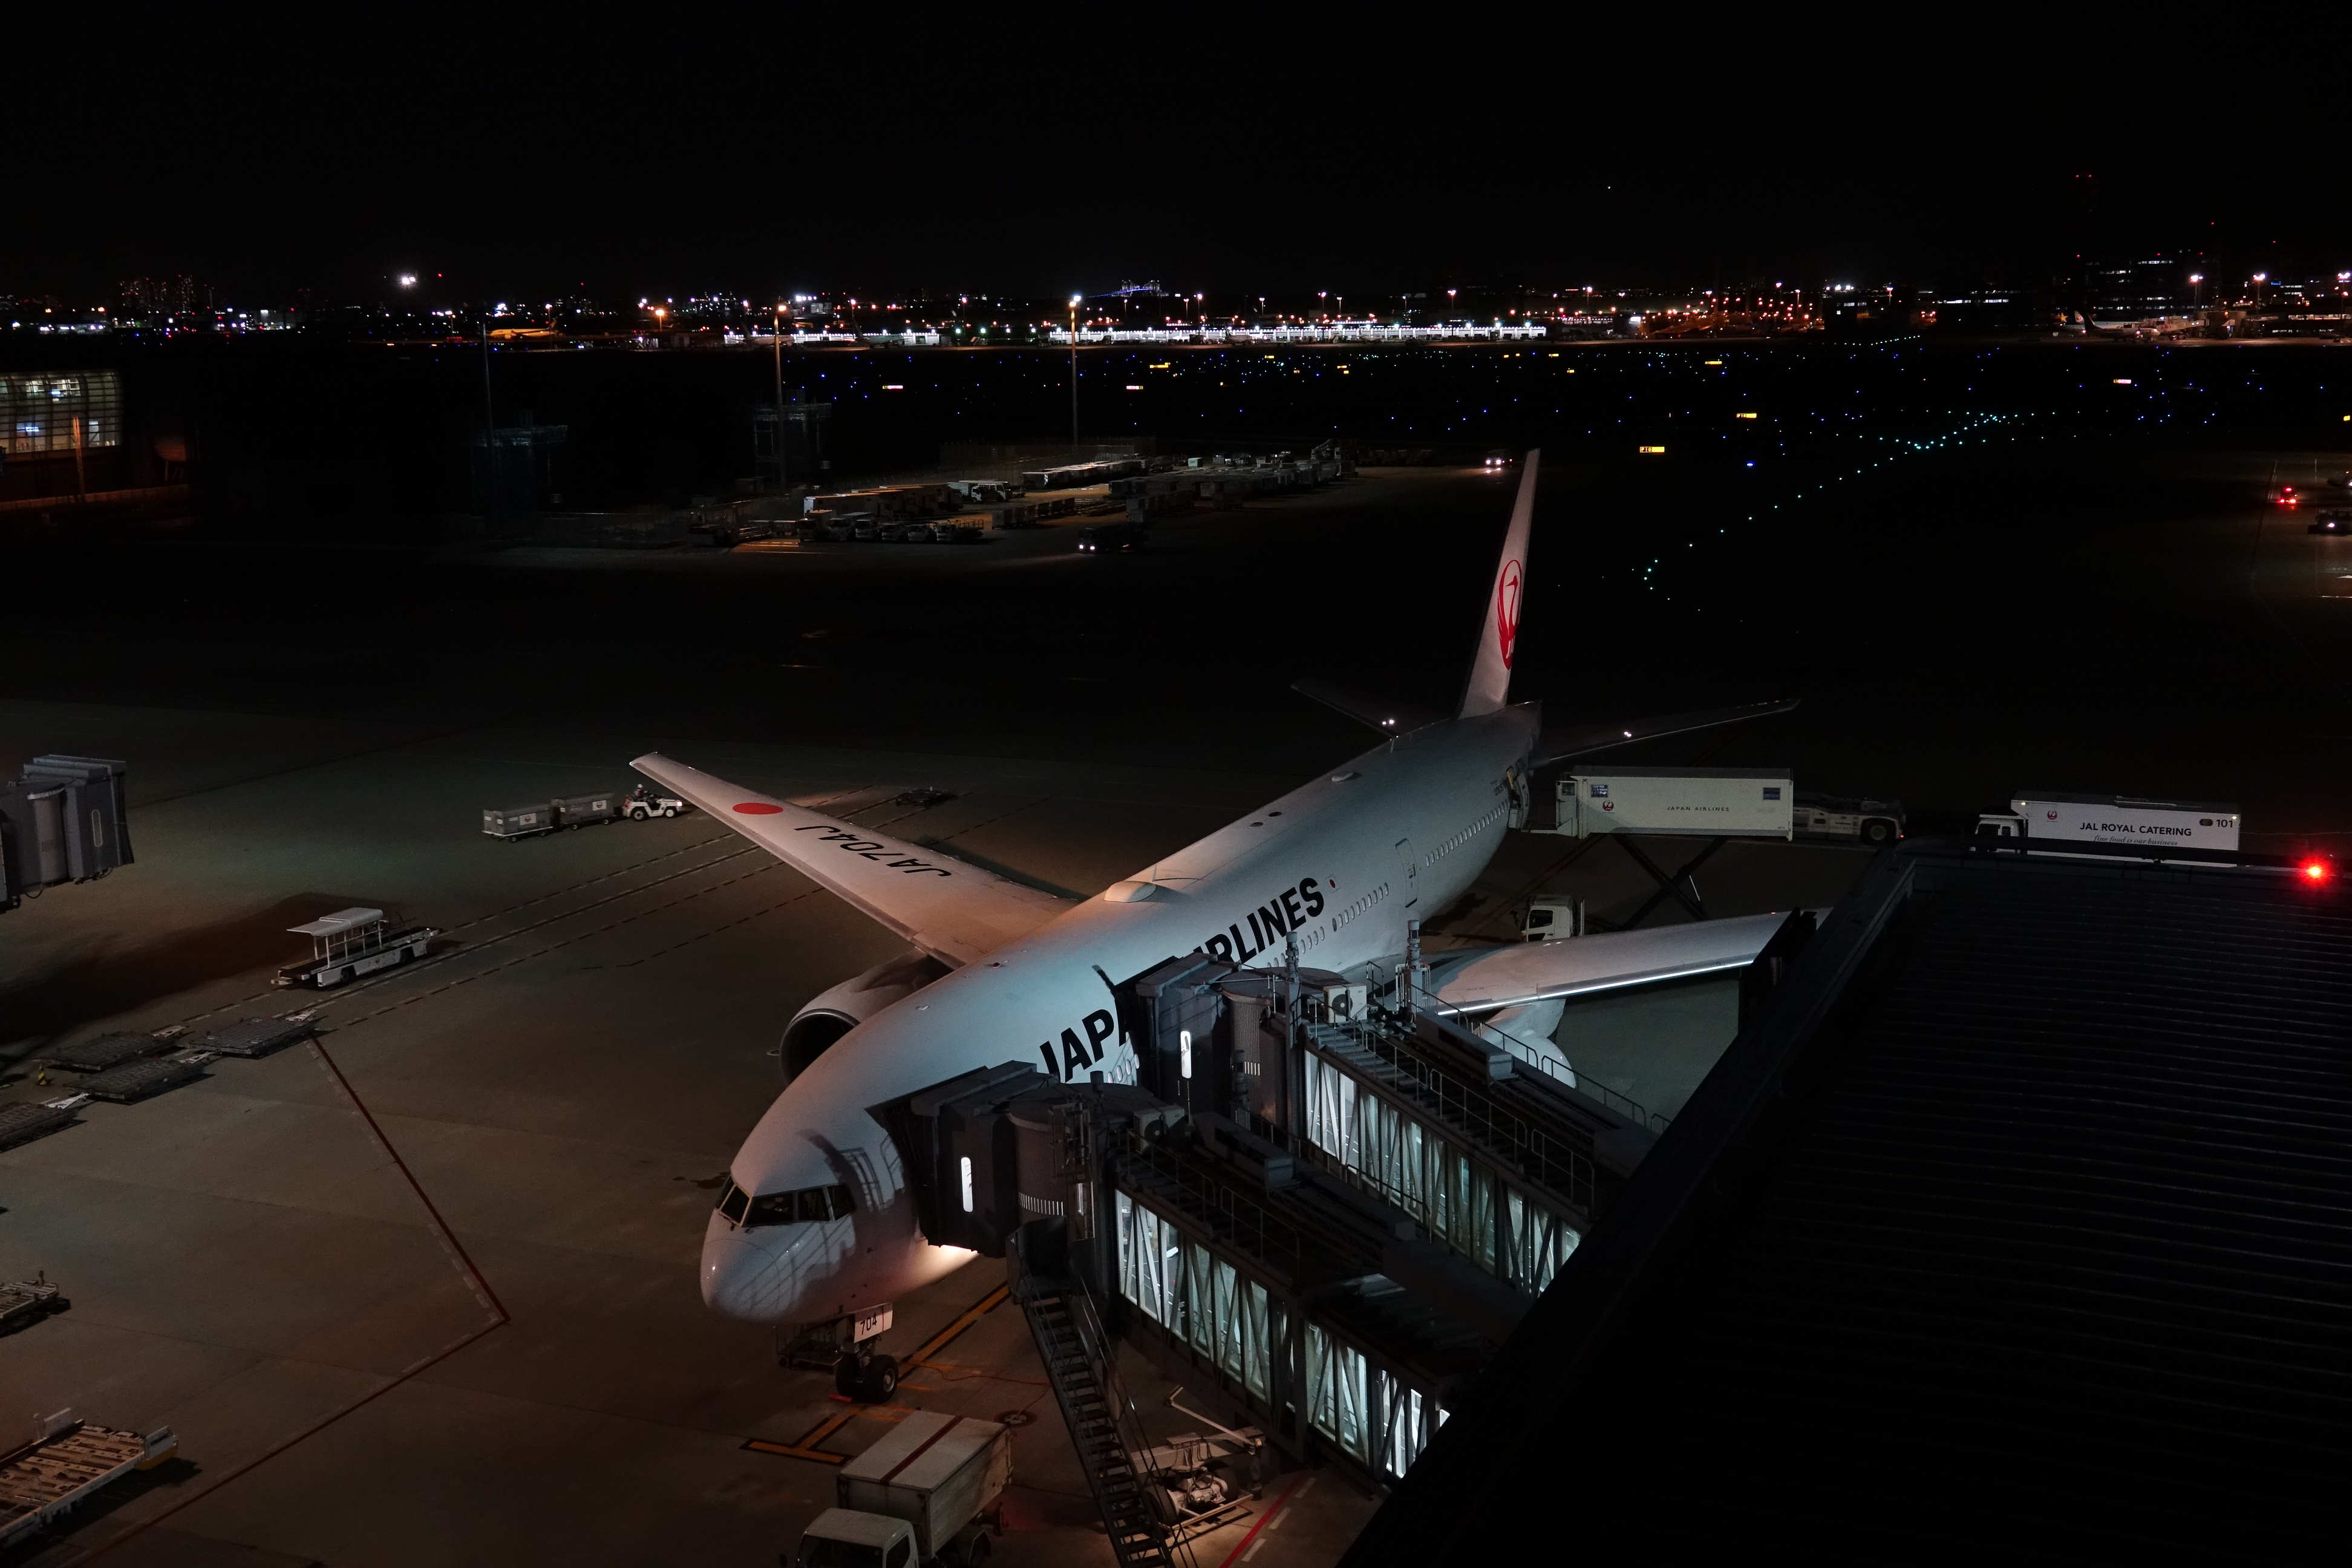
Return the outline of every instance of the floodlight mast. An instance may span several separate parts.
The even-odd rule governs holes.
[[[781,299],[775,309],[774,337],[775,418],[772,435],[772,452],[777,466],[776,491],[781,496],[787,488],[788,474],[783,447],[784,406],[781,356],[784,305]]]
[[[1069,300],[1071,357],[1070,380],[1072,416],[1072,439],[1073,458],[1078,442],[1078,408],[1077,310],[1081,297],[1074,292]]]

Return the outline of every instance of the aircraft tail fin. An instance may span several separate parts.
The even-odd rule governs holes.
[[[1532,510],[1540,454],[1533,449],[1525,454],[1521,480],[1488,601],[1484,626],[1460,709],[1460,716],[1466,718],[1496,711],[1506,706],[1519,624]]]

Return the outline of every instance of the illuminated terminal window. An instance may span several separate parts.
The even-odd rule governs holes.
[[[6,452],[10,457],[71,453],[79,447],[84,450],[116,447],[122,440],[121,405],[119,373],[109,369],[67,373],[0,374],[0,413],[5,413]]]

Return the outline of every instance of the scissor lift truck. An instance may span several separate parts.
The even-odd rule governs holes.
[[[290,933],[310,936],[314,946],[310,961],[280,969],[275,984],[328,989],[362,975],[424,957],[438,930],[425,925],[407,925],[379,909],[352,908],[288,929]]]

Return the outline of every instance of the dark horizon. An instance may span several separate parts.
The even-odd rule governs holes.
[[[268,68],[230,86],[201,70],[117,83],[122,116],[94,114],[59,81],[29,89],[77,125],[74,170],[22,187],[0,263],[0,291],[99,300],[129,277],[191,275],[241,296],[360,298],[402,270],[436,275],[467,296],[844,290],[1057,298],[1146,278],[1213,292],[1386,292],[1487,282],[1726,287],[1754,279],[2015,281],[2062,271],[2079,256],[2200,255],[2213,275],[2325,276],[2352,267],[2352,235],[2299,103],[2231,104],[2234,84],[2199,87],[2199,103],[2163,102],[2144,84],[1929,75],[1891,55],[1880,66],[1718,80],[1707,73],[1576,72],[1547,65],[1407,79],[1373,58],[1275,78],[1244,68],[1193,81],[1145,69],[989,75],[948,83],[892,76],[683,79],[615,87],[607,78]]]

